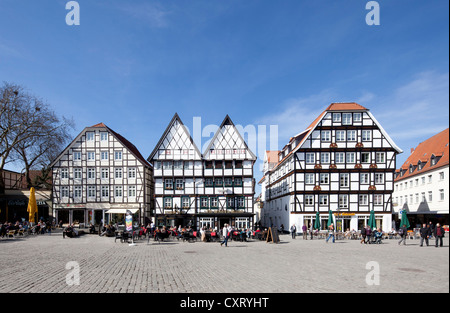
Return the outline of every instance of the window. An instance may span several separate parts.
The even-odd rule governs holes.
[[[101,154],[101,160],[103,161],[108,160],[108,152],[106,151],[102,151]]]
[[[173,180],[171,179],[165,179],[164,184],[164,189],[167,190],[172,190],[173,188]]]
[[[115,186],[114,189],[115,193],[115,197],[122,197],[123,191],[122,186]]]
[[[444,189],[439,189],[440,199],[440,201],[444,201],[445,200]]]
[[[234,197],[227,197],[227,208],[230,209],[234,209],[235,207],[235,202]]]
[[[342,116],[342,121],[343,125],[351,125],[352,123],[352,113],[343,113]]]
[[[424,178],[423,176],[421,179],[421,184],[424,185],[426,180],[425,176]]]
[[[174,161],[174,169],[177,170],[182,170],[183,168],[183,161]]]
[[[383,205],[383,195],[374,195],[374,205]],[[405,199],[407,199],[406,196]]]
[[[223,162],[221,161],[215,161],[214,164],[214,168],[217,169],[223,169]]]
[[[371,130],[363,130],[362,133],[362,141],[371,141],[372,136],[371,135]]]
[[[208,205],[208,198],[206,197],[201,197],[200,200],[200,207],[202,208],[206,208],[210,207]]]
[[[310,206],[314,205],[314,196],[312,195],[305,195],[305,205]]]
[[[413,194],[410,194],[410,203],[413,204]]]
[[[87,152],[87,160],[90,161],[95,161],[95,152]]]
[[[321,134],[321,140],[324,141],[331,141],[331,132],[329,131],[322,131]]]
[[[115,168],[115,179],[122,179],[123,175],[122,177],[122,168]]]
[[[313,153],[306,153],[306,162],[307,164],[311,164],[315,163],[315,154]]]
[[[108,179],[109,177],[109,169],[107,168],[102,168],[101,171],[101,178],[104,179]]]
[[[345,174],[340,174],[340,187],[348,187],[349,185],[349,174],[347,173],[343,173]]]
[[[81,152],[73,152],[73,161],[81,161]]]
[[[68,169],[66,168],[62,168],[64,169],[60,169],[60,175],[61,179],[66,179],[70,178],[68,176]]]
[[[128,186],[128,197],[136,197],[136,186],[132,185],[134,186]]]
[[[432,175],[428,175],[428,183],[432,183]]]
[[[100,133],[101,141],[107,141],[108,139],[108,133],[106,132],[102,132]]]
[[[136,177],[136,168],[132,167],[130,168],[128,168],[128,178],[133,179],[137,178]]]
[[[368,195],[360,195],[359,198],[359,205],[368,205]]]
[[[361,163],[370,163],[370,152],[362,152],[361,155]]]
[[[369,184],[370,180],[369,182],[369,174],[367,173],[361,173],[360,176],[360,184]]]
[[[87,193],[88,198],[95,198],[96,194],[96,190],[95,186],[88,186],[88,195]]]
[[[227,177],[225,178],[224,179],[224,185],[225,187],[229,187],[233,186],[233,183],[232,178],[228,177]]]
[[[80,168],[74,168],[74,178],[77,179],[81,179],[82,177],[82,169]]]
[[[171,170],[172,168],[172,162],[168,161],[164,162],[163,163],[163,169],[166,170]]]
[[[375,173],[375,184],[383,184],[384,182],[384,173]]]
[[[335,153],[335,163],[345,163],[345,153],[343,152],[339,152]]]
[[[415,179],[415,186],[417,187],[419,184],[419,179]]]
[[[329,174],[327,173],[321,173],[320,176],[320,184],[329,184]]]
[[[337,123],[341,122],[341,114],[339,113],[333,113],[333,122],[337,122]]]
[[[347,163],[355,163],[356,161],[356,154],[353,152],[348,152],[346,155]]]
[[[241,196],[237,198],[238,202],[238,208],[242,209],[245,208],[245,197],[244,197]]]
[[[68,198],[69,196],[69,187],[67,186],[63,186],[60,188],[61,198]]]
[[[175,183],[177,191],[178,190],[183,190],[184,188],[184,184],[183,179],[176,179]]]
[[[210,207],[213,208],[218,208],[218,197],[210,197]]]
[[[419,195],[417,192],[415,195],[415,203],[419,203]]]
[[[362,120],[362,114],[360,113],[354,113],[353,118],[355,123],[356,122],[361,122]]]
[[[348,195],[339,195],[339,208],[345,209],[348,208]]]
[[[182,208],[184,208],[185,209],[190,207],[190,198],[185,196],[186,197],[182,197],[181,200],[181,204]]]
[[[329,163],[330,161],[329,153],[321,153],[320,155],[321,159],[321,163],[323,164],[325,163]]]
[[[407,189],[408,183],[409,182],[405,182],[405,189]]]
[[[162,162],[160,161],[156,161],[154,164],[154,169],[156,170],[160,170],[161,168]]]
[[[234,178],[234,186],[238,187],[242,187],[243,183],[242,178],[238,177]]]
[[[305,176],[305,184],[313,184],[315,183],[314,174],[312,173],[306,173]]]
[[[206,178],[205,181],[205,187],[213,187],[214,183],[213,185],[213,179],[211,178]]]
[[[422,203],[426,202],[425,192],[422,192],[421,195],[421,201]]]
[[[114,154],[114,159],[117,161],[122,160],[122,152],[120,151],[115,151]]]
[[[336,140],[337,142],[341,142],[346,141],[346,131],[344,130],[340,130],[336,131]]]
[[[347,140],[350,141],[356,141],[356,130],[348,130],[347,133]]]
[[[104,198],[108,198],[109,196],[109,186],[101,186],[101,197]]]
[[[445,177],[444,172],[439,172],[439,180],[442,180],[440,181],[444,180]]]
[[[319,205],[322,206],[327,206],[328,204],[328,195],[319,195]]]
[[[173,199],[170,197],[165,197],[163,201],[165,202],[163,204],[165,209],[171,209],[172,207]]]
[[[221,178],[215,178],[214,181],[214,186],[219,187],[217,186],[222,187],[223,185],[223,179]]]
[[[77,198],[78,199],[82,197],[82,187],[80,186],[74,186],[74,198]]]
[[[97,178],[95,176],[95,168],[88,168],[88,179],[93,179]]]
[[[385,163],[386,159],[385,161],[385,153],[383,152],[376,152],[376,163]]]
[[[428,191],[428,201],[431,202],[432,202],[432,197],[433,199],[432,195],[432,191]]]
[[[89,141],[93,141],[94,139],[94,132],[86,132],[86,140]]]

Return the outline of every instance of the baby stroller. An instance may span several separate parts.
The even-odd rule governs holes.
[[[375,244],[381,244],[382,242],[382,232],[376,231],[374,235],[375,237]]]

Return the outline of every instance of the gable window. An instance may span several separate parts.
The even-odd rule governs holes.
[[[62,168],[64,169],[60,169],[60,175],[61,179],[67,179],[69,178],[68,175],[69,177],[68,173],[68,169],[66,168]]]
[[[106,161],[104,160],[108,160],[108,152],[106,151],[102,151],[101,154],[101,160]]]
[[[336,141],[338,142],[342,142],[346,140],[346,131],[344,130],[340,130],[336,131]]]
[[[94,161],[95,159],[95,152],[87,152],[87,157],[88,161]]]
[[[371,130],[363,130],[362,133],[362,141],[371,141],[372,135],[372,134]]]
[[[89,141],[93,141],[94,139],[94,132],[86,132],[86,140]]]
[[[136,168],[132,167],[130,168],[128,168],[128,178],[134,179],[135,177],[136,179]]]
[[[333,113],[333,122],[339,123],[340,121],[341,123],[341,113]]]
[[[343,113],[342,116],[342,121],[343,125],[351,125],[352,123],[352,113]]]
[[[122,168],[115,168],[115,179],[121,179],[122,177]]]
[[[73,161],[81,161],[81,152],[73,152]]]
[[[122,160],[122,152],[120,151],[115,151],[114,154],[115,157],[114,158],[116,161],[121,160]]]
[[[74,178],[77,179],[81,179],[82,177],[82,169],[80,168],[74,168]]]
[[[356,122],[361,122],[362,120],[362,114],[360,113],[354,113],[353,118],[355,123]]]
[[[101,141],[107,141],[108,139],[108,133],[106,132],[102,132],[100,133],[101,137]]]
[[[331,132],[329,131],[322,131],[321,134],[321,140],[324,141],[329,142],[331,139]]]

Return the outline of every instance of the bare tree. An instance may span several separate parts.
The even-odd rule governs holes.
[[[49,106],[40,99],[26,92],[23,86],[5,83],[0,89],[0,193],[4,192],[5,185],[2,175],[2,171],[7,163],[13,161],[18,161],[23,164],[26,174],[28,187],[33,185],[29,175],[31,169],[40,167],[45,168],[48,164],[48,156],[56,150],[59,150],[64,143],[69,139],[70,135],[69,131],[73,126],[73,121],[65,118],[59,118],[56,114]]]

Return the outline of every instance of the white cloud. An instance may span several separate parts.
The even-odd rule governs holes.
[[[138,4],[134,3],[132,4],[121,4],[119,8],[121,10],[133,18],[144,22],[150,26],[158,28],[163,28],[168,26],[168,21],[167,16],[171,13],[163,9],[158,3],[140,3]]]

